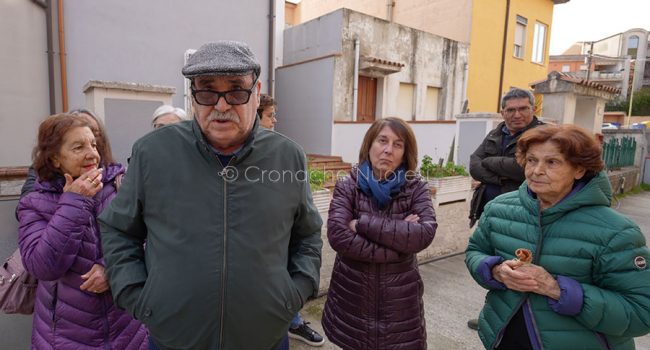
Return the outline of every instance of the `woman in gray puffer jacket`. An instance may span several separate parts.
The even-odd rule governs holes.
[[[411,128],[403,121],[397,118],[386,118],[375,122],[366,133],[360,153],[359,167],[353,169],[351,174],[336,184],[330,208],[328,222],[328,237],[330,245],[337,253],[322,321],[325,332],[331,341],[345,349],[361,349],[419,350],[427,348],[423,300],[423,284],[418,269],[416,254],[427,247],[432,242],[437,226],[428,185],[415,174],[417,159],[417,146]]]
[[[34,190],[20,200],[17,213],[20,222],[19,241],[23,263],[28,271],[39,280],[36,296],[32,337],[32,349],[114,349],[125,350],[146,349],[148,344],[146,329],[129,315],[114,305],[104,273],[104,263],[96,217],[117,193],[114,183],[117,176],[124,173],[124,168],[118,164],[111,164],[100,168],[100,159],[93,133],[87,120],[82,117],[65,114],[48,117],[39,127],[38,144],[34,152],[34,167],[38,175]]]

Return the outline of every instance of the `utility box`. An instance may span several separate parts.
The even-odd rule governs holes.
[[[503,120],[501,115],[496,113],[468,113],[455,115],[456,121],[456,129],[454,153],[454,159],[457,164],[462,165],[469,171],[470,157],[482,142],[486,135],[493,129]]]

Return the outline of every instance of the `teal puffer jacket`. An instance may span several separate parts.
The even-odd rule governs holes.
[[[607,177],[601,172],[570,198],[540,212],[538,202],[528,194],[526,181],[516,191],[501,195],[488,204],[470,241],[466,253],[466,263],[474,279],[487,288],[477,271],[482,260],[490,256],[500,256],[506,259],[512,259],[517,248],[529,248],[534,254],[534,263],[543,267],[554,276],[563,275],[579,282],[584,294],[582,309],[576,316],[567,316],[554,312],[549,306],[547,297],[536,294],[494,289],[489,291],[479,321],[479,335],[486,348],[493,349],[507,324],[526,299],[534,319],[533,325],[543,349],[635,349],[633,338],[650,332],[650,270],[644,265],[650,258],[650,251],[646,246],[645,238],[636,224],[609,207],[612,195]]]

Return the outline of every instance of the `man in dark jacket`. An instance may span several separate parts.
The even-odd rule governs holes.
[[[288,349],[287,332],[290,321],[308,298],[317,296],[322,243],[320,236],[321,219],[313,203],[308,181],[305,153],[297,144],[283,135],[260,128],[256,112],[260,96],[260,66],[246,43],[223,41],[204,45],[190,57],[182,72],[190,80],[195,113],[193,120],[184,121],[150,132],[134,144],[129,169],[117,196],[100,218],[104,254],[107,264],[107,273],[116,303],[146,325],[150,332],[150,349]]]
[[[470,157],[470,173],[474,180],[480,182],[474,193],[470,206],[470,229],[478,221],[485,205],[494,198],[504,193],[516,190],[525,179],[524,171],[515,161],[516,143],[520,136],[527,130],[542,124],[535,116],[535,100],[533,94],[529,91],[517,88],[513,88],[501,98],[501,111],[504,121],[498,124],[496,128],[489,132],[481,144]],[[477,329],[478,323],[476,319],[468,321],[468,326],[473,329]]]

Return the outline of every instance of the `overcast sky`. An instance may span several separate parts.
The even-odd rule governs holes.
[[[634,28],[642,28],[650,31],[650,0],[571,0],[567,3],[554,6],[554,12],[551,33],[550,55],[556,55],[560,54],[570,47],[575,41],[588,41],[597,40]]]

